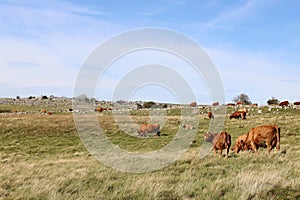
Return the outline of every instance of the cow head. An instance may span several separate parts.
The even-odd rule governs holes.
[[[211,142],[213,139],[213,134],[211,132],[207,132],[204,136],[204,141],[209,142]]]

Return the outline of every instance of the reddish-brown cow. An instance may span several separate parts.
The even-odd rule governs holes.
[[[160,137],[160,125],[158,124],[143,124],[139,127],[141,128],[137,131],[136,130],[136,135],[141,136],[149,136],[148,133],[156,133],[158,137],[159,135]]]
[[[294,102],[294,105],[300,105],[300,102]]]
[[[230,118],[230,120],[233,118],[240,119],[238,118],[246,119],[246,112],[242,111],[237,111],[233,113],[232,113],[229,118]]]
[[[214,114],[213,116],[212,112],[209,111],[208,113],[208,117],[209,119],[213,119],[214,118]]]
[[[280,102],[279,106],[283,106],[282,107],[290,105],[289,104],[289,102],[287,101],[282,101],[284,102]]]
[[[259,126],[251,129],[247,135],[247,137],[245,141],[241,141],[241,142],[243,146],[246,150],[249,143],[251,145],[251,149],[255,152],[257,152],[259,146],[260,147],[267,147],[268,151],[269,154],[271,150],[276,147],[277,150],[280,150],[280,128],[276,125],[262,125],[264,126]]]
[[[247,135],[248,134],[245,134],[241,135],[237,138],[233,148],[231,150],[235,152],[235,153],[239,153],[239,151],[250,150],[252,150],[251,146],[248,142],[247,144],[243,141],[246,141]]]
[[[216,156],[217,150],[220,150],[220,155],[222,155],[222,150],[225,149],[226,149],[226,157],[227,159],[231,143],[231,135],[229,133],[225,132],[221,132],[220,134],[216,134],[208,132],[209,133],[206,133],[204,137],[204,141],[212,143],[213,145],[214,151]]]

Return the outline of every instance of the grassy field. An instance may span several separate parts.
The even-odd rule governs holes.
[[[43,115],[39,113],[0,115],[0,199],[300,199],[300,110],[271,110],[263,109],[263,113],[258,114],[256,110],[251,111],[247,120],[230,120],[226,118],[224,129],[232,135],[232,144],[239,135],[245,133],[252,127],[265,124],[278,124],[281,129],[281,149],[278,153],[275,149],[269,156],[265,149],[260,149],[258,154],[243,152],[237,155],[231,152],[228,159],[214,155],[212,151],[208,156],[200,159],[199,154],[204,134],[207,130],[210,122],[204,115],[198,115],[200,121],[197,133],[187,152],[176,161],[163,169],[147,173],[126,173],[105,166],[99,162],[86,150],[77,133],[72,113],[55,113],[51,115]],[[114,143],[129,151],[140,152],[146,152],[161,148],[172,139],[181,121],[180,116],[168,115],[166,125],[161,129],[165,136],[149,138],[137,138],[123,133],[113,119],[112,115],[108,114],[98,115],[99,124],[105,131],[106,136]],[[138,123],[150,121],[148,116],[135,112],[131,118]],[[12,109],[8,106],[0,106],[0,110],[6,111]],[[21,107],[25,111],[31,108]],[[227,110],[230,114],[233,110]]]

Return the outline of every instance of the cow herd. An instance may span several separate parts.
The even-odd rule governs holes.
[[[238,136],[235,143],[231,149],[234,153],[238,153],[241,151],[245,151],[258,152],[258,148],[267,148],[268,153],[270,153],[272,149],[276,148],[277,151],[280,150],[280,128],[276,125],[263,125],[259,126],[249,129],[248,133]],[[221,156],[222,152],[225,148],[226,156],[227,159],[230,149],[231,143],[231,136],[228,132],[224,131],[220,133],[213,133],[209,132],[204,135],[204,141],[212,144],[216,156],[218,150]],[[142,136],[146,137],[151,135],[148,134],[155,134],[160,137],[160,124],[142,124],[136,132],[136,136]],[[229,119],[235,118],[240,119],[238,118],[246,119],[246,110],[238,110],[230,115]],[[182,127],[184,129],[191,130],[195,129],[193,126],[184,124]],[[208,117],[213,120],[213,116],[211,112],[208,112]]]
[[[259,147],[263,148],[267,148],[269,154],[276,146],[276,150],[280,150],[280,128],[276,125],[263,125],[259,126],[250,129],[248,133],[238,136],[234,145],[231,149],[233,152],[238,153],[241,151],[247,151],[258,152]],[[226,157],[228,157],[229,149],[231,145],[231,135],[226,132],[221,132],[220,134],[216,134],[208,132],[204,137],[204,141],[212,143],[216,155],[218,149],[220,151],[220,155],[222,155],[222,150],[225,149],[226,151]]]

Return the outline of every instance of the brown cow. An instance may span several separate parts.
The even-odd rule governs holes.
[[[230,120],[233,118],[240,119],[238,118],[246,119],[246,112],[242,111],[237,111],[233,113],[232,113],[229,118],[230,118]]]
[[[246,138],[245,141],[241,141],[241,142],[244,147],[244,149],[247,149],[247,145],[250,144],[253,151],[256,152],[258,151],[258,147],[267,147],[268,151],[269,154],[271,150],[276,147],[277,150],[280,150],[280,128],[276,125],[262,125],[264,126],[259,126],[251,129],[248,133]]]
[[[280,102],[279,106],[283,106],[282,107],[290,105],[289,104],[289,102],[287,101],[282,101],[284,102]]]
[[[231,135],[229,133],[225,132],[221,132],[220,134],[216,134],[208,132],[209,133],[206,133],[204,137],[204,141],[209,142],[213,144],[213,146],[215,154],[216,156],[217,150],[220,150],[220,155],[222,155],[222,150],[225,149],[226,149],[226,158],[228,158],[228,155],[231,143]]]
[[[248,142],[247,144],[243,141],[246,141],[247,135],[248,134],[244,134],[242,135],[241,135],[237,138],[233,148],[231,150],[235,152],[235,153],[239,153],[239,151],[248,150],[252,150],[251,147],[251,146]]]
[[[209,111],[208,113],[208,117],[209,119],[213,119],[214,118],[214,114],[213,116],[212,112]]]
[[[236,104],[237,106],[240,105],[244,105],[244,102],[237,102]]]
[[[46,114],[48,112],[44,109],[42,109],[41,112],[42,114]]]
[[[136,135],[141,136],[149,136],[148,133],[156,133],[158,137],[159,135],[160,137],[160,125],[158,124],[142,124],[139,129],[140,130],[136,131]]]

